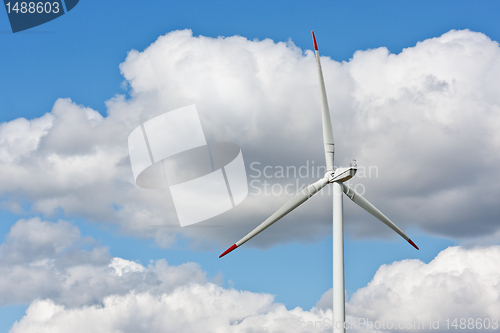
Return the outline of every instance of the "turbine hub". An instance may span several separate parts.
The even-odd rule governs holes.
[[[335,176],[335,170],[331,171],[327,171],[324,176],[324,178],[327,178],[330,183],[332,183]]]

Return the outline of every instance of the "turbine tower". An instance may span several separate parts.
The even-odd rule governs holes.
[[[315,51],[321,96],[321,106],[324,149],[327,171],[324,177],[302,190],[267,219],[253,230],[219,256],[220,258],[242,245],[302,204],[328,184],[333,184],[333,331],[338,333],[345,332],[344,326],[345,320],[345,298],[344,265],[343,222],[343,198],[342,191],[350,199],[396,232],[418,250],[419,249],[412,240],[397,227],[393,222],[362,196],[344,183],[355,175],[357,168],[355,164],[348,167],[341,167],[334,169],[334,157],[335,147],[327,98],[319,54],[314,32],[312,32]]]

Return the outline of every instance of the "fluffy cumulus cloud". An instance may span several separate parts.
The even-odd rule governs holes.
[[[372,322],[373,324],[378,321],[380,325],[392,325],[394,329],[388,331],[416,331],[429,330],[430,322],[437,331],[437,321],[441,331],[448,331],[446,319],[451,327],[455,318],[466,320],[473,319],[474,325],[489,324],[489,329],[500,330],[500,302],[500,268],[498,264],[500,257],[500,245],[491,247],[466,249],[461,247],[451,247],[442,251],[430,263],[426,264],[418,260],[405,260],[388,265],[381,266],[370,283],[353,294],[346,306],[346,311],[357,319],[352,322],[365,323]],[[318,307],[328,308],[326,301],[318,302]],[[473,329],[480,329],[479,325]]]
[[[298,332],[310,332],[311,327],[318,332],[325,332],[331,325],[331,311],[314,308],[309,311],[298,308],[288,310],[284,305],[274,302],[274,296],[224,288],[207,280],[206,275],[197,264],[187,263],[177,266],[170,266],[162,259],[145,267],[138,263],[109,255],[106,248],[99,247],[88,238],[81,237],[79,229],[70,223],[62,221],[55,223],[35,219],[21,220],[14,224],[4,243],[0,245],[0,300],[1,304],[18,303],[31,303],[24,317],[13,325],[10,332],[160,332],[168,331],[183,332],[287,332],[291,329]]]
[[[289,332],[331,332],[331,311],[314,310],[306,311],[299,308],[288,310],[281,304],[271,302],[273,296],[225,289],[211,284],[180,288],[169,294],[154,296],[149,293],[128,294],[124,296],[110,296],[104,299],[103,305],[69,309],[48,300],[34,302],[28,309],[25,317],[13,326],[10,333],[27,332],[131,332]]]
[[[498,43],[481,34],[468,31],[451,31],[440,37],[426,40],[396,55],[390,54],[383,48],[355,53],[349,64],[350,72],[356,83],[353,93],[357,104],[354,135],[363,139],[353,143],[354,150],[361,161],[378,166],[379,178],[366,179],[367,191],[373,194],[372,185],[378,192],[378,200],[392,203],[394,209],[392,213],[396,220],[406,220],[427,231],[449,236],[466,237],[489,234],[498,230],[499,208],[494,204],[499,198],[497,165],[499,158],[499,150],[500,100],[499,96],[500,83],[497,79],[500,72],[500,49]],[[486,194],[488,198],[474,200]],[[468,204],[473,199],[474,204]]]
[[[129,87],[129,97],[116,96],[107,101],[106,116],[67,99],[57,99],[51,112],[37,119],[17,119],[0,124],[0,181],[1,207],[19,212],[28,210],[47,217],[61,212],[99,222],[118,224],[125,231],[140,237],[153,237],[162,247],[174,244],[179,231],[200,248],[214,243],[231,244],[272,213],[303,185],[322,177],[323,160],[318,87],[313,53],[309,50],[302,51],[292,43],[250,40],[242,37],[211,38],[192,35],[190,30],[169,32],[142,51],[131,50],[120,67]],[[466,31],[449,31],[442,36],[423,41],[394,55],[383,48],[355,52],[351,61],[340,63],[323,56],[322,61],[337,144],[336,165],[346,165],[354,157],[362,167],[353,183],[370,200],[403,228],[415,226],[428,233],[475,239],[498,232],[499,196],[498,184],[500,105],[500,47],[484,34]],[[128,155],[127,136],[135,127],[158,114],[195,103],[208,141],[229,141],[241,145],[251,183],[249,196],[240,206],[206,223],[227,225],[223,232],[209,228],[151,228],[158,225],[179,225],[169,190],[144,190],[134,184]],[[331,227],[331,209],[319,209],[332,204],[327,195],[319,195],[249,244],[264,246],[290,241],[313,241],[324,236]],[[366,213],[346,203],[347,231],[360,236],[386,235],[390,232]],[[295,175],[293,168],[298,171],[303,166],[303,173]]]
[[[20,220],[13,225],[4,242],[0,246],[0,304],[29,303],[37,298],[44,299],[49,298],[59,304],[69,307],[98,304],[108,295],[125,295],[132,290],[139,292],[146,290],[155,295],[170,291],[185,284],[206,282],[206,275],[196,263],[186,263],[179,266],[170,266],[164,259],[153,262],[146,267],[138,263],[119,258],[114,258],[109,255],[108,248],[100,246],[90,237],[81,237],[79,229],[69,222],[61,221],[56,223],[44,221],[38,218],[27,220]]]
[[[332,323],[331,290],[327,292],[312,309],[288,309],[282,304],[274,302],[273,295],[237,290],[209,282],[199,265],[191,263],[170,267],[163,259],[146,266],[109,255],[106,248],[99,247],[89,238],[82,237],[78,228],[70,223],[62,221],[55,223],[35,219],[19,220],[12,228],[0,248],[1,271],[0,292],[2,304],[25,302],[30,304],[24,316],[13,325],[10,332],[165,332],[330,332]],[[500,269],[497,264],[500,259],[500,245],[480,248],[451,247],[442,251],[428,264],[415,260],[405,260],[381,266],[367,286],[356,291],[346,304],[347,322],[350,332],[406,332],[430,330],[428,325],[432,325],[434,330],[447,331],[446,318],[452,324],[454,318],[473,318],[491,326],[489,331],[498,331],[500,287]]]

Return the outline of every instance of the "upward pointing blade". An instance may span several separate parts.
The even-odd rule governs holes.
[[[347,184],[343,183],[343,191],[351,200],[371,214],[384,223],[397,233],[407,241],[414,247],[418,250],[420,250],[410,238],[405,234],[389,219],[381,212],[374,206],[358,193],[348,186]]]
[[[328,179],[325,177],[307,187],[294,196],[293,198],[286,203],[277,211],[266,220],[244,237],[225,251],[218,257],[220,258],[232,251],[246,242],[273,224],[296,208],[306,201],[319,191],[329,183]]]
[[[313,31],[312,34],[314,43],[317,66],[320,86],[321,98],[322,121],[324,146],[327,171],[333,171],[334,167],[334,153],[335,149],[331,121],[327,99],[326,92],[323,76],[317,44],[314,33]]]

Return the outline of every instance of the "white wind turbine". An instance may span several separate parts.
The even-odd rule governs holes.
[[[321,95],[323,137],[327,171],[323,178],[301,191],[266,220],[219,256],[220,258],[243,244],[276,222],[306,201],[328,184],[333,184],[333,326],[334,332],[345,332],[344,326],[345,318],[345,299],[344,266],[343,223],[343,200],[342,191],[346,194],[348,198],[384,223],[407,241],[418,250],[419,249],[412,240],[407,237],[394,223],[362,196],[344,183],[355,175],[357,169],[356,165],[334,169],[334,141],[329,110],[319,54],[314,32],[312,32],[318,71]]]

